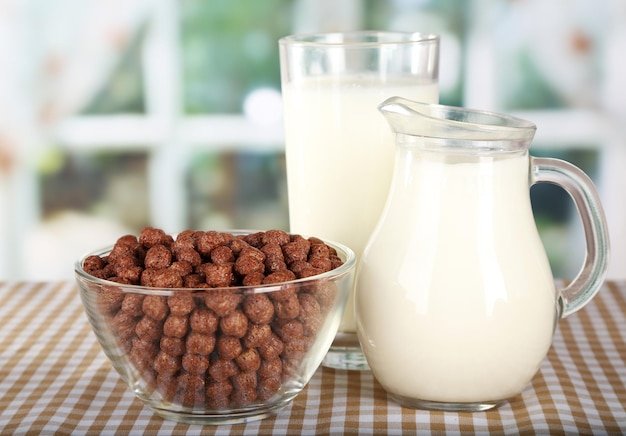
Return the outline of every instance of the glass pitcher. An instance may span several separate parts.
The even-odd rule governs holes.
[[[374,375],[391,397],[405,407],[441,410],[474,411],[490,409],[519,394],[535,375],[550,346],[557,321],[583,307],[599,290],[607,272],[609,248],[607,227],[599,197],[590,179],[580,169],[562,160],[531,157],[528,150],[536,129],[534,123],[501,114],[415,102],[393,96],[379,107],[395,134],[396,148],[394,175],[385,208],[365,248],[357,277],[358,285],[355,300],[356,327],[361,346]],[[535,225],[530,202],[530,186],[543,181],[563,187],[573,199],[582,220],[586,243],[586,260],[577,277],[566,288],[557,290],[546,254]]]

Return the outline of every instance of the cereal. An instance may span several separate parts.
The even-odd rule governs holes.
[[[125,296],[123,292],[120,290],[110,286],[106,286],[98,295],[98,303],[100,307],[104,313],[109,314],[116,313],[120,309]]]
[[[121,309],[124,312],[132,316],[141,316],[143,313],[142,305],[144,297],[145,296],[141,294],[137,294],[127,293],[124,298]]]
[[[282,252],[281,246],[279,243],[269,242],[260,249],[263,254],[264,254],[266,259],[272,257],[282,260],[284,260],[284,256]],[[289,241],[287,239],[287,244]]]
[[[157,269],[155,274],[153,278],[152,286],[156,287],[169,288],[178,288],[182,287],[183,283],[182,277],[174,270],[165,268],[166,269]]]
[[[243,237],[243,238],[248,244],[254,247],[260,247],[263,245],[262,240],[263,242],[264,233],[262,232],[257,232],[255,233],[248,234]]]
[[[178,385],[178,393],[181,399],[182,404],[186,407],[192,407],[197,403],[204,402],[205,386],[205,380],[203,376],[186,372],[182,372],[177,379]]]
[[[275,312],[276,316],[280,319],[291,319],[295,318],[299,315],[300,311],[300,304],[297,296],[295,292],[290,294],[287,298],[279,300],[274,301]]]
[[[102,269],[107,263],[99,256],[93,255],[87,257],[83,262],[83,269],[88,273],[93,275],[93,273],[98,271]]]
[[[263,281],[263,284],[268,284],[281,283],[297,279],[295,275],[291,270],[281,270],[277,271],[271,273],[267,275]]]
[[[276,377],[280,378],[282,371],[282,360],[277,357],[272,359],[263,359],[258,370],[258,375],[262,378],[272,378]]]
[[[258,396],[262,401],[270,399],[280,388],[282,384],[281,377],[269,377],[260,380],[257,387]]]
[[[208,231],[198,235],[197,242],[197,248],[200,253],[205,256],[209,256],[213,249],[228,242],[231,238],[226,237],[224,233],[213,231]]]
[[[332,264],[329,258],[318,255],[310,256],[308,261],[311,266],[320,270],[324,272],[330,271],[332,268]]]
[[[269,230],[264,232],[262,236],[262,241],[264,245],[272,244],[276,244],[280,246],[287,244],[291,241],[291,236],[286,232],[279,230]]]
[[[235,362],[231,359],[227,359],[221,356],[212,360],[208,371],[213,380],[218,381],[225,381],[230,379],[230,378],[238,373],[238,368]]]
[[[245,276],[254,273],[263,273],[265,270],[265,255],[260,258],[252,254],[251,250],[257,250],[252,247],[249,247],[242,250],[234,265],[234,271],[241,276]],[[263,253],[259,251],[261,254]]]
[[[268,341],[272,332],[272,330],[269,324],[249,324],[248,330],[243,338],[243,343],[245,347],[252,348],[257,348]]]
[[[121,342],[125,342],[132,339],[135,333],[135,327],[137,323],[136,318],[132,316],[121,310],[120,310],[111,321],[112,326],[116,331],[119,337]]]
[[[129,266],[123,266],[125,267],[118,266],[114,267],[114,272],[118,278],[125,280],[130,284],[139,284],[143,269],[141,266],[135,265],[131,265]]]
[[[336,290],[332,282],[283,284],[299,278],[310,277],[341,266],[342,262],[334,249],[315,237],[307,239],[278,230],[236,236],[225,232],[184,230],[175,238],[156,228],[146,227],[138,236],[124,235],[117,240],[108,256],[88,256],[82,266],[87,273],[109,281],[147,287],[136,293],[107,286],[97,294],[97,302],[123,350],[147,383],[157,391],[165,402],[173,402],[189,409],[217,410],[244,406],[271,399],[300,367],[335,299]],[[160,291],[153,294],[147,288],[193,288],[188,291],[175,291],[166,295]],[[246,286],[274,285],[265,293],[246,291]]]
[[[242,280],[242,285],[245,286],[257,286],[262,284],[265,277],[265,275],[261,272],[255,272],[245,276]]]
[[[233,390],[232,384],[227,380],[220,382],[211,382],[207,384],[206,391],[206,399],[208,407],[214,409],[223,409],[227,408],[230,404],[230,396]]]
[[[208,286],[206,282],[206,278],[203,274],[193,273],[187,275],[183,277],[183,287],[190,288],[195,288]]]
[[[220,356],[225,359],[230,360],[235,359],[242,351],[242,347],[241,343],[239,339],[235,337],[222,335],[217,339],[216,348]]]
[[[152,342],[137,338],[133,339],[130,354],[130,358],[138,369],[145,370],[151,370],[155,358],[159,351],[158,345]]]
[[[282,270],[287,269],[287,265],[286,264],[281,258],[271,256],[273,257],[267,257],[265,261],[265,267],[268,272],[274,272]]]
[[[258,347],[258,350],[262,358],[269,360],[276,358],[280,356],[284,349],[284,344],[280,338],[276,334],[272,332],[270,336],[267,341]]]
[[[166,353],[172,356],[180,356],[184,354],[186,349],[185,341],[181,338],[172,337],[168,336],[163,336],[160,340],[160,349]]]
[[[256,390],[256,384],[254,388],[239,389],[235,389],[231,395],[231,401],[234,405],[239,406],[246,406],[252,404],[258,398],[258,394]]]
[[[163,328],[163,333],[167,336],[181,338],[187,334],[189,321],[188,317],[184,316],[173,315],[169,315],[165,321]]]
[[[157,373],[156,381],[155,381],[157,388],[158,392],[160,392],[162,397],[166,399],[173,399],[176,393],[178,387],[177,378],[175,375],[161,374]]]
[[[220,326],[221,332],[225,335],[232,336],[238,338],[242,338],[246,334],[248,327],[248,318],[242,311],[236,310],[231,312],[227,315],[221,318],[220,322]]]
[[[157,244],[148,249],[145,258],[144,263],[146,268],[152,268],[159,269],[168,267],[172,261],[172,254],[168,248],[161,244]]]
[[[175,261],[168,267],[175,272],[183,278],[193,272],[193,268],[192,264],[188,261],[184,260]],[[184,279],[183,282],[184,285]]]
[[[208,355],[214,350],[216,341],[215,336],[216,335],[199,333],[192,330],[186,337],[186,349],[188,352],[200,355]]]
[[[322,311],[319,302],[310,294],[302,292],[297,297],[299,302],[300,310],[298,316],[298,318],[302,323],[304,327],[304,334],[307,336],[312,336],[316,334],[320,328],[322,323]]]
[[[191,374],[200,375],[204,375],[207,370],[209,366],[209,359],[208,355],[201,355],[197,354],[187,353],[182,358],[182,366],[184,370]]]
[[[220,287],[229,287],[234,281],[233,267],[232,264],[205,264],[203,270],[206,278],[206,282],[209,286],[217,288]]]
[[[142,339],[149,342],[155,341],[159,340],[162,335],[162,331],[160,322],[155,320],[146,314],[137,324],[135,328],[135,332],[138,338]]]
[[[257,375],[256,371],[246,371],[248,372],[241,371],[233,376],[231,379],[235,390],[246,391],[255,389],[257,385]]]
[[[250,246],[243,238],[239,237],[235,237],[229,244],[229,246],[235,256],[239,256],[239,255],[243,249]]]
[[[282,246],[282,250],[286,263],[289,264],[296,261],[306,261],[308,257],[308,250],[296,242],[291,242]]]
[[[211,261],[215,264],[227,264],[235,262],[235,256],[231,248],[227,246],[218,246],[211,251],[210,255]]]
[[[156,356],[154,363],[154,369],[161,375],[174,375],[179,371],[180,367],[180,362],[179,358],[170,355],[162,351]]]
[[[248,348],[250,349],[246,349],[235,358],[236,362],[240,369],[247,372],[252,371],[257,371],[261,364],[261,359],[258,351],[253,348]]]
[[[138,239],[139,243],[145,247],[150,248],[156,245],[162,244],[168,246],[173,242],[173,238],[165,233],[163,230],[151,227],[146,227],[141,231]]]
[[[169,308],[167,302],[167,297],[163,296],[153,295],[147,295],[144,299],[142,303],[142,309],[145,314],[149,316],[153,319],[158,321],[162,320],[166,317],[169,312]]]
[[[167,299],[167,303],[172,314],[180,316],[188,315],[190,313],[194,310],[196,306],[193,296],[190,294],[182,294],[184,295],[169,296]]]
[[[207,307],[212,310],[219,316],[225,316],[237,308],[242,300],[242,296],[238,293],[231,292],[224,289],[220,289],[207,293],[204,300]]]
[[[208,334],[212,334],[217,330],[218,326],[218,318],[216,314],[208,309],[201,306],[195,309],[191,314],[190,318],[189,318],[192,331],[200,333]]]
[[[185,261],[189,263],[192,267],[196,267],[202,263],[202,259],[200,254],[191,246],[184,246],[176,250],[175,258],[179,261]]]
[[[269,323],[274,318],[274,308],[272,303],[266,294],[253,294],[245,297],[243,304],[243,310],[245,314],[252,323],[261,324]]]

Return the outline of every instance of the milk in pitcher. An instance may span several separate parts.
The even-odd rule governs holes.
[[[394,180],[386,212],[363,256],[357,284],[357,329],[362,348],[377,379],[389,393],[400,398],[416,398],[437,402],[468,403],[478,401],[506,399],[520,392],[536,372],[550,346],[558,314],[557,294],[546,255],[537,232],[530,205],[528,176],[529,164],[527,153],[507,154],[474,158],[470,161],[436,153],[405,153],[403,165],[412,166],[406,173],[413,176]]]

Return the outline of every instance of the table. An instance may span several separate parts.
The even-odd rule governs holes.
[[[390,400],[370,372],[341,371],[320,367],[305,390],[276,416],[247,424],[216,426],[186,425],[165,420],[155,415],[131,392],[106,360],[86,319],[75,285],[70,282],[44,283],[0,283],[0,434],[350,434],[402,434],[423,432],[517,434],[521,433],[626,434],[626,282],[607,282],[589,305],[559,323],[551,350],[531,384],[520,395],[496,410],[474,413],[433,412],[405,409]]]

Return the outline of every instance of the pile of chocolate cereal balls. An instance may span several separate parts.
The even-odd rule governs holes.
[[[92,276],[127,286],[101,286],[97,292],[96,304],[119,344],[143,379],[165,401],[196,410],[221,410],[246,406],[271,399],[296,373],[335,301],[336,289],[334,283],[323,281],[288,284],[270,292],[252,292],[242,287],[284,283],[329,271],[343,264],[334,249],[316,237],[308,238],[278,230],[238,235],[225,232],[185,230],[174,237],[159,229],[147,226],[138,236],[128,235],[119,238],[108,255],[86,257],[82,268]],[[178,288],[168,295],[151,294],[147,291],[131,292],[133,284],[149,288]]]

